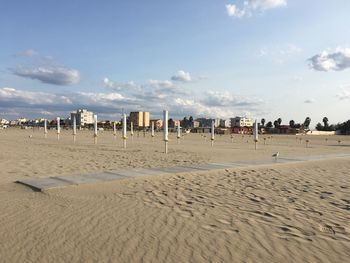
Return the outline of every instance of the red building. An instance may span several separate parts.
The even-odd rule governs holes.
[[[231,133],[238,134],[252,134],[252,127],[242,126],[244,127],[235,127],[231,128]]]

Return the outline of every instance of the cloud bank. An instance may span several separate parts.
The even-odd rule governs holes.
[[[22,67],[18,67],[14,69],[11,69],[12,73],[16,75],[21,77],[39,80],[43,83],[51,84],[56,85],[71,85],[79,83],[80,77],[79,71],[75,69],[65,68],[67,67],[53,66],[47,66],[49,67],[42,66],[44,67],[28,68]]]
[[[156,88],[149,86],[142,86],[142,89],[131,92],[125,90],[118,92],[73,92],[62,94],[37,91],[26,91],[8,87],[0,88],[0,112],[16,112],[25,113],[25,115],[31,114],[37,117],[42,116],[44,112],[63,116],[68,116],[70,112],[80,108],[87,108],[102,116],[116,116],[123,111],[150,111],[153,116],[161,116],[163,109],[168,109],[173,117],[178,118],[190,115],[198,117],[210,117],[227,118],[242,114],[247,111],[252,112],[261,112],[262,101],[235,95],[227,92],[223,93],[211,91],[201,94],[203,95],[183,92],[181,86],[174,89],[162,88]]]

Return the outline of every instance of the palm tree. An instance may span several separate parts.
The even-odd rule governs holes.
[[[266,120],[263,118],[261,120],[261,124],[264,128],[265,122]]]
[[[290,120],[289,124],[291,128],[294,128],[295,124],[295,121],[294,120]]]
[[[282,122],[282,119],[280,118],[277,119],[278,125],[279,126],[280,126]]]
[[[266,126],[268,128],[272,128],[272,126],[273,126],[271,121],[269,121]]]
[[[329,121],[327,117],[324,117],[322,121],[323,121],[324,125],[324,127],[328,127],[328,121]]]
[[[309,128],[309,126],[311,122],[311,118],[309,117],[307,117],[304,122],[303,125],[305,130],[308,130]]]
[[[277,128],[279,125],[277,120],[275,120],[274,123],[275,128]]]

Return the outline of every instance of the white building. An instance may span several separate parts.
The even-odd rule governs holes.
[[[93,116],[94,116],[93,112],[90,112],[85,109],[78,109],[76,113],[71,113],[71,121],[72,123],[75,115],[76,119],[76,124],[80,126],[84,126],[86,124],[92,124],[94,123],[94,119]]]
[[[253,125],[253,120],[251,118],[241,117],[234,117],[236,118],[231,118],[231,127],[252,127]]]
[[[220,125],[219,126],[223,128],[226,128],[231,127],[231,121],[229,119],[225,120],[226,119],[220,119]]]
[[[26,118],[22,117],[17,119],[18,124],[20,124],[28,122],[28,120]]]
[[[0,119],[0,125],[8,125],[9,123],[9,121],[5,119]]]

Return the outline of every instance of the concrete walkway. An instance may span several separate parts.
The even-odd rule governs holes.
[[[317,160],[324,160],[340,158],[350,158],[350,153],[345,153],[341,154],[336,154],[320,155],[282,158],[267,160],[254,160],[219,163],[213,163],[185,166],[150,168],[133,168],[125,170],[117,170],[95,173],[79,175],[63,176],[57,176],[45,178],[36,178],[19,180],[15,182],[28,186],[35,191],[41,191],[56,188],[70,186],[74,185],[91,184],[100,182],[113,181],[127,178],[131,178],[143,176],[147,176],[171,174],[198,172],[204,172],[216,170],[226,169],[241,168],[253,166],[259,166],[276,164],[293,163]]]

